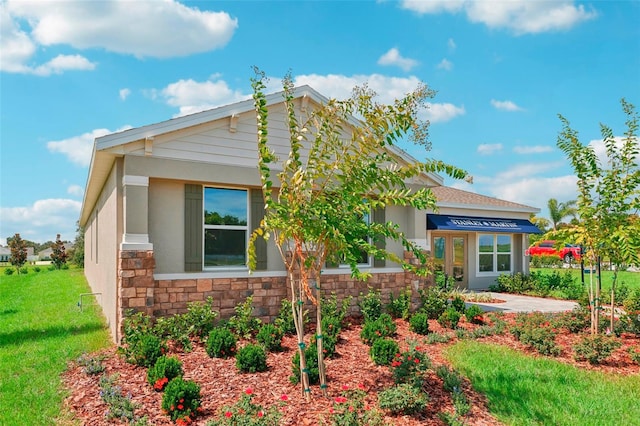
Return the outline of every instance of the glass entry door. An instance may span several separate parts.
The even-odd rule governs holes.
[[[449,282],[459,288],[467,288],[468,282],[466,271],[467,260],[466,259],[466,236],[462,235],[440,235],[436,234],[432,236],[431,246],[435,272],[439,272],[443,274],[448,278]]]

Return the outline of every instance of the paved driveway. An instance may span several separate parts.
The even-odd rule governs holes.
[[[571,301],[560,300],[503,293],[491,292],[493,298],[506,301],[503,303],[484,303],[468,302],[468,304],[472,303],[477,305],[487,312],[494,311],[502,311],[506,313],[511,312],[532,312],[536,311],[543,312],[556,312],[569,311],[578,306],[578,303]]]

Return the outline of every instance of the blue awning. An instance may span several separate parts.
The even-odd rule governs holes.
[[[434,230],[472,231],[487,232],[523,233],[530,234],[539,234],[543,232],[540,229],[528,220],[522,219],[492,218],[464,216],[448,215],[427,214],[427,230]]]

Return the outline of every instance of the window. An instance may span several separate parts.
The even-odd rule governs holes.
[[[244,267],[246,263],[246,254],[248,235],[248,195],[247,190],[204,187],[204,268],[223,267]]]
[[[511,256],[512,236],[509,234],[478,234],[478,273],[494,273],[511,272],[512,268],[511,263]]]

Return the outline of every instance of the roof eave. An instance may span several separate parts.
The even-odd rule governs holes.
[[[446,208],[469,209],[491,211],[517,212],[522,213],[539,213],[541,210],[538,208],[527,206],[518,207],[514,206],[501,206],[483,205],[475,204],[453,203],[445,203],[437,202],[438,208]]]

